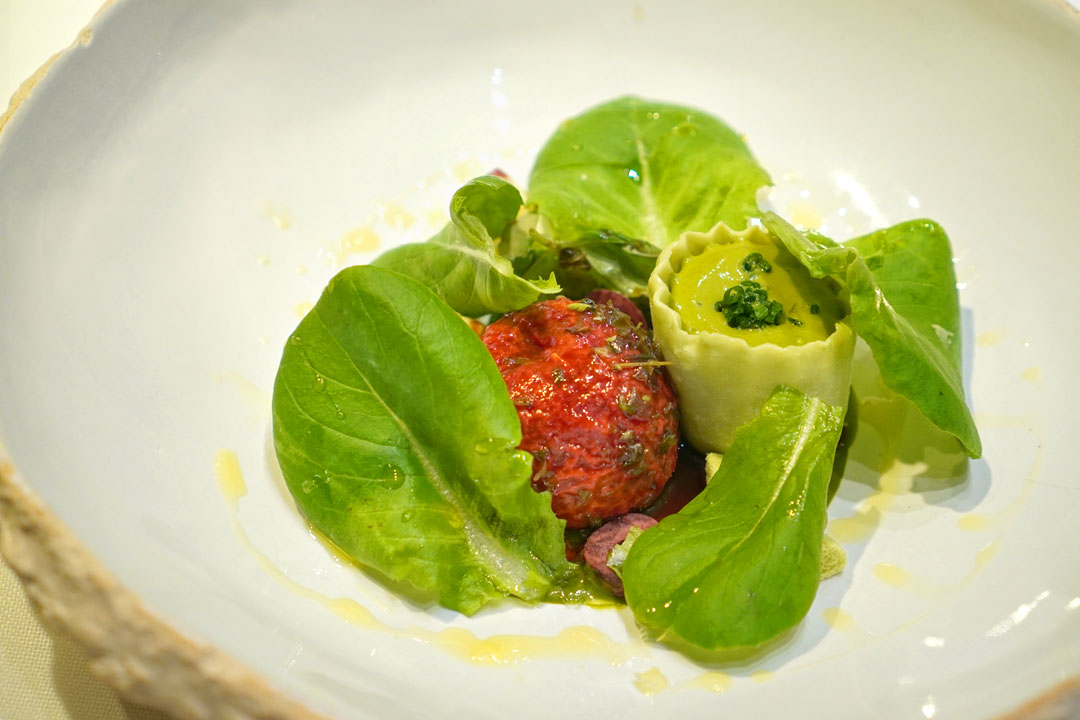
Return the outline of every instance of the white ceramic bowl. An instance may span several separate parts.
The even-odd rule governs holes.
[[[116,2],[43,76],[0,134],[0,439],[3,445],[4,551],[39,601],[99,656],[98,666],[130,695],[186,716],[239,715],[365,717],[670,717],[690,714],[851,718],[983,718],[998,715],[1066,683],[1080,672],[1080,481],[1075,470],[1077,268],[1080,264],[1080,17],[1055,0],[880,3],[484,3],[405,5],[327,0],[318,2]],[[269,440],[269,392],[284,339],[336,268],[434,232],[458,183],[497,164],[524,181],[536,149],[562,118],[626,92],[700,106],[738,127],[777,182],[772,205],[841,237],[919,215],[940,221],[953,237],[965,324],[966,376],[986,449],[984,458],[957,469],[938,450],[904,446],[900,464],[883,478],[854,462],[831,510],[831,531],[848,546],[849,567],[824,585],[808,617],[794,634],[759,655],[705,666],[637,638],[624,612],[583,608],[504,606],[472,618],[412,605],[328,552],[308,531],[282,487]]]

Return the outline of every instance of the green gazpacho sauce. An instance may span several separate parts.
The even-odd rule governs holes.
[[[675,275],[671,284],[672,302],[689,333],[721,333],[745,340],[751,347],[769,343],[780,346],[796,346],[827,339],[844,314],[842,304],[828,281],[815,278],[786,250],[764,233],[731,242],[710,244],[699,254],[688,257]]]

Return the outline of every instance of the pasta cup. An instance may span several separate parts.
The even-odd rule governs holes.
[[[678,394],[683,434],[699,451],[726,453],[738,428],[755,417],[767,398],[778,385],[792,386],[831,405],[846,408],[851,380],[855,336],[850,325],[850,314],[841,318],[826,338],[800,345],[750,344],[745,339],[722,333],[689,330],[672,299],[672,283],[686,262],[713,244],[743,242],[750,246],[774,243],[767,231],[757,225],[736,232],[721,222],[706,233],[688,232],[663,250],[650,277],[648,288],[655,338],[670,365],[668,369]]]

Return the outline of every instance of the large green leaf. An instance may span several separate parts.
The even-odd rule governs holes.
[[[599,234],[595,237],[584,239],[574,247],[568,247],[555,251],[547,250],[548,261],[559,283],[571,297],[580,297],[599,287],[617,291],[629,297],[644,297],[647,291],[648,279],[655,266],[659,250],[647,244],[636,241],[630,241],[604,234]]]
[[[599,233],[641,241],[662,249],[686,230],[706,231],[720,220],[735,228],[744,228],[748,218],[759,214],[755,198],[758,189],[770,183],[767,173],[758,165],[740,136],[717,118],[696,109],[624,96],[596,107],[563,123],[541,150],[530,176],[528,200],[549,223],[549,231],[561,245],[574,245]]]
[[[667,641],[690,644],[710,651],[755,647],[794,626],[805,616],[816,594],[821,568],[821,552],[831,468],[843,420],[842,408],[831,406],[791,388],[779,387],[770,397],[755,420],[740,428],[718,471],[700,495],[679,512],[642,534],[631,548],[621,571],[628,603],[640,623]]]
[[[661,250],[646,243],[610,233],[599,232],[580,238],[575,245],[560,247],[557,242],[535,230],[534,214],[525,222],[520,221],[512,226],[499,247],[500,253],[510,259],[517,274],[524,277],[537,277],[553,273],[563,292],[571,297],[581,297],[598,288],[612,289],[630,297],[645,296],[649,277]]]
[[[373,264],[414,278],[431,288],[455,310],[463,315],[478,316],[493,312],[503,313],[521,308],[536,301],[539,295],[556,293],[561,289],[553,278],[528,280],[515,274],[511,261],[497,252],[495,242],[515,220],[522,203],[521,195],[514,186],[495,176],[481,176],[470,181],[456,192],[450,204],[450,222],[427,242],[402,245],[381,255]]]
[[[838,245],[810,238],[773,213],[765,213],[763,222],[816,277],[832,277],[845,285],[851,306],[853,330],[870,346],[886,386],[911,401],[936,427],[957,437],[971,458],[980,457],[982,450],[980,436],[964,397],[960,313],[951,246],[944,230],[931,220],[909,221]]]
[[[355,559],[390,578],[436,596],[445,606],[470,614],[489,601],[509,594],[533,601],[542,599],[572,568],[564,556],[564,524],[552,513],[549,495],[535,492],[530,485],[532,456],[516,449],[522,439],[518,416],[495,363],[475,333],[433,292],[411,279],[373,266],[347,268],[333,278],[312,311],[303,319],[285,347],[273,393],[273,433],[278,460],[297,505],[312,524]]]

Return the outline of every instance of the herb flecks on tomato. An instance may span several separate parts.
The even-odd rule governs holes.
[[[572,529],[593,526],[605,519],[647,506],[657,497],[675,468],[678,442],[678,411],[660,356],[645,328],[611,305],[559,298],[537,303],[504,316],[484,329],[482,339],[495,359],[517,409],[522,424],[522,447],[534,456],[532,484],[539,491],[551,490],[553,511]]]

